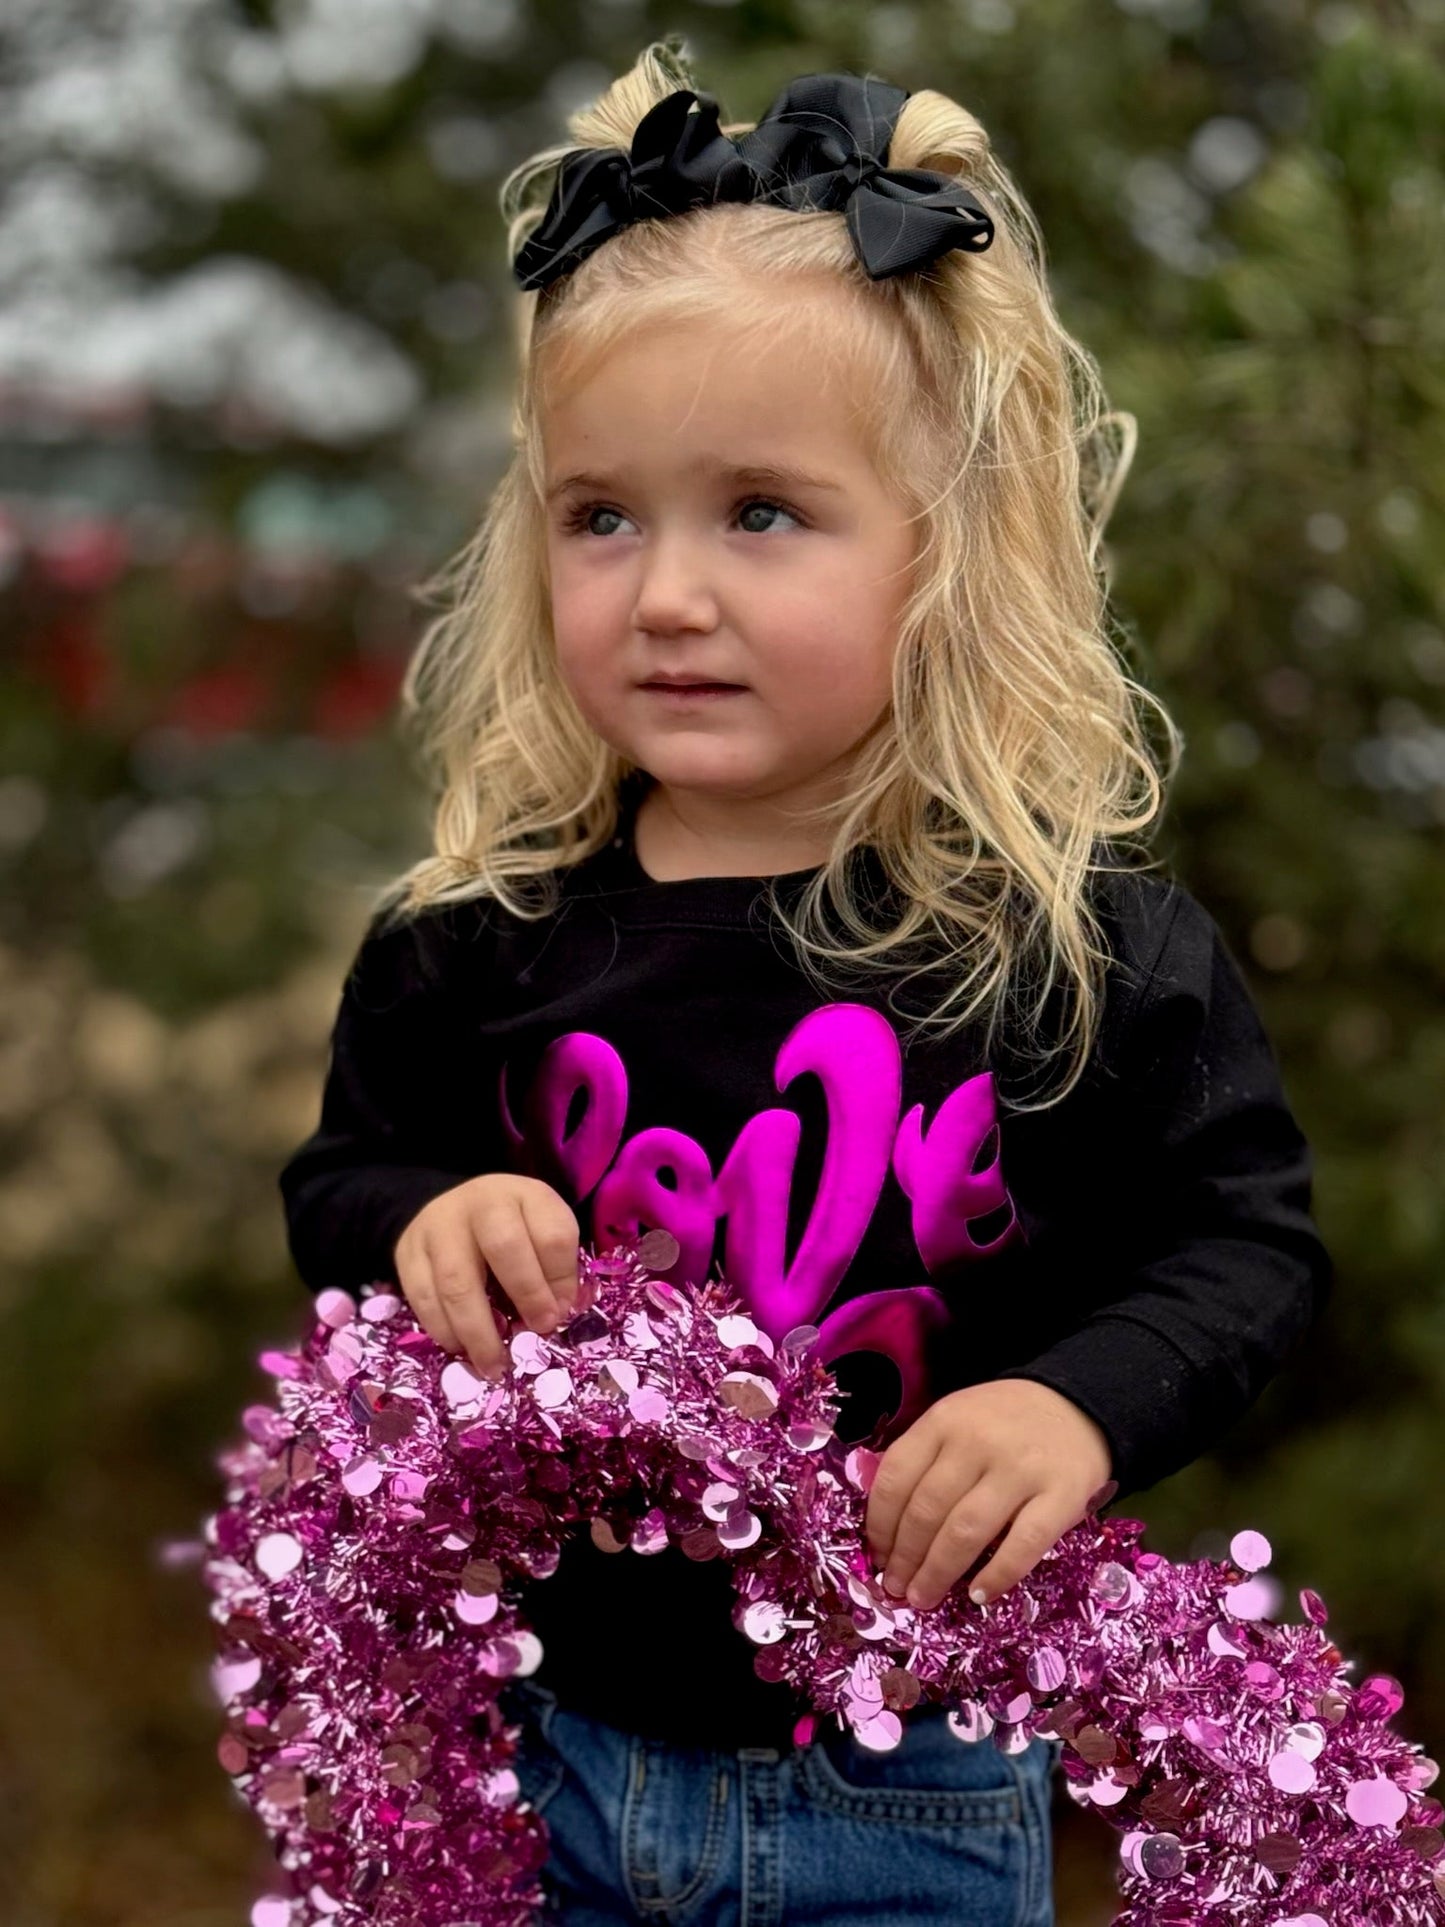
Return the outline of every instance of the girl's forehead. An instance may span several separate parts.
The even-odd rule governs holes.
[[[739,298],[732,309],[705,300],[694,309],[673,313],[615,310],[604,333],[593,333],[585,320],[545,338],[537,354],[538,399],[554,408],[589,389],[651,392],[664,382],[694,382],[701,392],[736,390],[740,384],[765,392],[816,393],[876,384],[877,331],[860,325],[856,307],[824,282],[818,288],[800,284],[785,301],[769,288],[755,298]]]
[[[658,328],[619,342],[582,369],[561,368],[538,397],[538,426],[549,447],[663,435],[681,445],[712,447],[722,440],[763,438],[830,448],[839,456],[856,445],[873,387],[845,363],[812,349],[801,329],[789,328],[770,340],[757,335],[741,349],[722,333]]]

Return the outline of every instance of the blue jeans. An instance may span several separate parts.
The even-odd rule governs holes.
[[[542,1815],[550,1831],[550,1857],[540,1874],[546,1917],[585,1927],[642,1922],[738,1927],[896,1927],[928,1920],[961,1927],[1053,1927],[1051,1813],[1052,1773],[1062,1742],[1041,1736],[1016,1756],[1001,1753],[990,1739],[962,1742],[946,1727],[946,1710],[932,1705],[904,1717],[904,1740],[889,1754],[867,1750],[831,1718],[821,1719],[810,1744],[785,1751],[753,1746],[730,1752],[679,1746],[626,1732],[570,1710],[537,1681],[514,1677],[502,1688],[501,1710],[521,1727],[515,1764],[522,1797]]]

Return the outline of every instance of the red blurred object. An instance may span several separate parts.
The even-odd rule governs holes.
[[[130,536],[122,523],[111,518],[89,517],[69,519],[41,532],[35,542],[35,559],[43,580],[72,593],[95,593],[108,587],[125,571],[131,556]]]
[[[74,717],[92,717],[116,695],[115,665],[102,640],[99,613],[86,605],[60,609],[27,646],[28,665],[54,689],[65,711]]]
[[[160,711],[159,721],[200,737],[213,738],[255,728],[264,720],[272,698],[271,685],[252,665],[229,661],[199,675],[173,689]]]
[[[351,740],[374,729],[392,707],[406,667],[400,658],[355,658],[340,665],[318,689],[311,724],[316,735],[331,740]]]

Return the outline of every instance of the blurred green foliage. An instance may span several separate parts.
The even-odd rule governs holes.
[[[793,73],[840,66],[948,91],[975,109],[1040,214],[1059,306],[1141,428],[1137,460],[1108,535],[1122,647],[1179,718],[1189,744],[1162,849],[1219,920],[1255,987],[1318,1165],[1317,1211],[1340,1275],[1325,1323],[1217,1452],[1137,1500],[1153,1545],[1175,1557],[1214,1555],[1245,1524],[1268,1534],[1283,1587],[1321,1590],[1345,1654],[1406,1684],[1401,1730],[1427,1743],[1445,1737],[1445,1651],[1433,1637],[1445,1577],[1435,1473],[1445,1433],[1445,869],[1445,446],[1445,9],[1435,0],[1376,5],[1127,0],[1106,9],[1019,0],[740,0],[739,5],[335,8],[199,1],[185,10],[114,9],[105,34],[84,4],[46,10],[4,82],[15,165],[0,216],[9,352],[0,393],[0,791],[3,1171],[0,1175],[0,1474],[7,1548],[0,1580],[0,1914],[15,1927],[194,1927],[237,1920],[268,1855],[215,1761],[208,1632],[193,1574],[158,1557],[217,1501],[212,1454],[261,1385],[255,1350],[295,1332],[304,1301],[285,1254],[275,1172],[315,1119],[328,1028],[371,885],[424,846],[423,802],[391,727],[391,697],[421,617],[410,589],[468,533],[503,458],[511,299],[494,184],[661,32],[683,31],[701,82],[746,119]],[[1109,1918],[1113,1840],[1060,1801],[1059,1900],[1063,1927]],[[110,398],[93,392],[94,342],[129,371]],[[87,112],[81,78],[99,70],[111,90]]]

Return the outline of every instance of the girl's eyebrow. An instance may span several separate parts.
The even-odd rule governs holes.
[[[788,463],[750,464],[732,464],[703,456],[691,464],[692,470],[712,473],[735,484],[821,490],[843,492],[841,484],[812,474]],[[616,486],[616,478],[592,471],[576,471],[563,476],[547,487],[545,498],[549,501],[574,488],[605,489]]]

